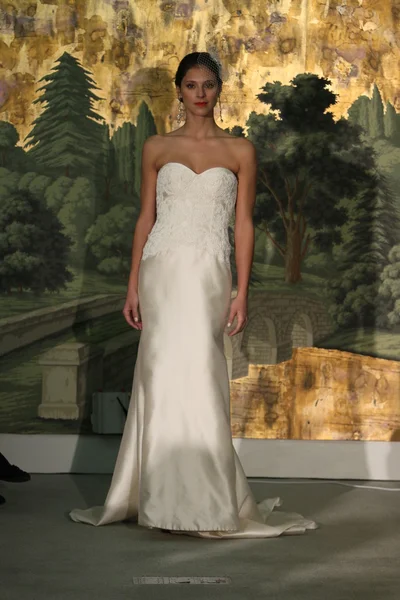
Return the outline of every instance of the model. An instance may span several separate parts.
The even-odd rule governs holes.
[[[75,509],[69,514],[73,520],[98,526],[118,521],[130,520],[149,528],[159,528],[170,532],[210,538],[274,537],[283,534],[298,534],[317,527],[316,523],[296,513],[286,513],[274,510],[280,503],[279,498],[265,499],[257,505],[232,442],[228,369],[224,351],[224,331],[231,336],[240,332],[246,325],[248,288],[254,249],[253,211],[255,200],[257,162],[255,148],[249,140],[232,136],[219,127],[214,120],[214,108],[219,98],[222,85],[218,63],[207,53],[195,52],[183,57],[175,76],[176,92],[187,113],[184,125],[169,134],[151,136],[144,144],[141,160],[141,210],[134,233],[131,270],[123,313],[128,323],[141,332],[129,410],[110,488],[104,505],[83,510]],[[228,225],[233,213],[235,217],[235,255],[238,277],[237,296],[231,301],[232,282]]]

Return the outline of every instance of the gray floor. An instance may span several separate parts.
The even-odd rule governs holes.
[[[33,475],[30,482],[16,484],[0,483],[0,494],[6,497],[6,504],[0,506],[0,600],[115,600],[135,598],[146,600],[151,598],[241,600],[249,598],[275,600],[351,599],[398,600],[400,596],[400,493],[347,487],[328,482],[299,483],[264,480],[250,482],[257,498],[280,496],[285,500],[281,510],[297,511],[318,521],[320,528],[305,535],[256,540],[209,540],[174,535],[144,528],[134,524],[116,524],[97,528],[69,521],[67,513],[72,508],[102,503],[110,481],[110,476],[88,475]],[[229,584],[134,584],[133,577],[150,577],[217,576],[230,577]],[[400,483],[370,482],[369,485],[400,488]]]

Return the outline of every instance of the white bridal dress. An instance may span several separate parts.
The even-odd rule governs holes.
[[[134,373],[131,401],[112,480],[104,505],[70,512],[72,520],[97,526],[128,520],[145,527],[166,529],[172,532],[209,538],[253,538],[274,537],[284,534],[301,534],[317,527],[316,523],[296,513],[286,513],[274,510],[281,503],[279,498],[265,499],[257,505],[232,442],[230,411],[229,378],[224,350],[223,337],[230,306],[232,280],[229,259],[231,250],[228,235],[228,224],[235,206],[238,184],[236,174],[224,167],[213,167],[199,174],[179,162],[168,162],[159,170],[156,189],[157,219],[145,245],[139,270],[138,293],[143,326]]]

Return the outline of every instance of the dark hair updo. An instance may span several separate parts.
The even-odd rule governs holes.
[[[220,67],[216,60],[207,52],[194,52],[187,55],[180,61],[175,77],[175,85],[180,87],[184,76],[185,76],[189,69],[196,67],[204,67],[210,70],[216,77],[218,85],[221,89],[222,85],[222,81],[220,71]]]

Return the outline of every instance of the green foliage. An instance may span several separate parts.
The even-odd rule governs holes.
[[[331,314],[339,327],[352,327],[361,326],[366,327],[375,325],[380,311],[378,294],[380,274],[387,263],[389,251],[392,245],[400,239],[399,223],[394,206],[394,202],[384,177],[376,173],[371,182],[370,188],[357,195],[352,205],[350,213],[350,222],[348,228],[348,239],[343,245],[340,252],[336,253],[338,274],[336,278],[327,284],[332,300]]]
[[[389,252],[389,264],[383,270],[380,276],[381,284],[379,288],[380,306],[380,313],[378,319],[378,325],[382,327],[391,328],[400,325],[400,245],[396,244]]]
[[[3,167],[10,166],[10,156],[16,145],[19,140],[19,135],[15,127],[11,123],[4,121],[0,121],[0,165]]]
[[[378,88],[376,84],[374,84],[373,89],[373,93],[370,105],[370,118],[369,133],[372,138],[379,138],[384,136],[384,108],[381,96]]]
[[[136,128],[131,122],[125,122],[121,127],[117,128],[112,137],[112,143],[114,148],[115,154],[116,176],[118,180],[123,186],[125,191],[130,190],[133,186],[135,170],[135,144]]]
[[[135,140],[134,144],[135,150],[134,177],[134,181],[135,191],[138,197],[140,196],[141,180],[141,159],[143,146],[147,138],[158,133],[157,131],[154,118],[146,103],[142,102],[140,106],[137,120],[137,124],[135,132]]]
[[[106,180],[111,179],[115,169],[115,149],[112,143],[110,133],[110,128],[108,124],[104,124],[100,126],[101,130],[101,159],[99,162],[100,167]]]
[[[394,143],[397,143],[399,136],[399,118],[393,105],[389,102],[386,102],[386,111],[384,117],[384,131],[385,137]]]
[[[49,209],[36,196],[26,189],[10,193],[6,188],[0,188],[0,291],[10,293],[13,288],[17,288],[21,291],[26,288],[40,294],[46,290],[55,291],[65,287],[67,282],[72,280],[72,276],[66,267],[69,241],[61,230],[61,225],[54,213]]]
[[[358,125],[363,129],[364,133],[369,134],[370,128],[370,105],[371,101],[367,96],[363,95],[355,100],[348,110],[348,118],[351,123]]]
[[[86,239],[92,253],[98,261],[97,268],[99,272],[106,274],[129,274],[131,261],[131,253],[133,232],[137,216],[137,212],[134,208],[121,205],[116,205],[107,213],[98,217],[95,223],[90,227]]]
[[[43,199],[46,191],[52,181],[49,177],[32,172],[29,172],[22,176],[19,182],[18,188],[22,190],[26,189],[31,193],[39,200]]]
[[[82,67],[78,60],[65,51],[50,74],[45,75],[40,81],[46,82],[38,91],[43,91],[42,95],[33,102],[44,105],[43,113],[33,122],[33,128],[26,138],[25,147],[32,146],[28,154],[48,170],[55,170],[66,175],[78,174],[93,169],[98,155],[101,136],[101,132],[97,122],[104,119],[93,110],[94,102],[101,99],[91,91],[97,88],[88,71]]]
[[[400,147],[395,145],[388,139],[373,140],[373,147],[376,157],[377,166],[378,170],[385,178],[390,195],[392,199],[391,218],[394,226],[398,226],[400,211],[400,197],[399,193],[400,187],[400,171],[399,167],[400,163]]]
[[[16,146],[19,140],[19,134],[15,126],[8,122],[0,120],[0,167],[6,167],[13,170],[24,169],[27,163],[26,153],[24,151],[21,147]]]
[[[317,253],[310,252],[304,261],[304,269],[305,271],[314,273],[329,279],[332,275],[335,269],[334,262],[332,255],[328,252],[315,252]]]
[[[282,257],[285,267],[285,281],[289,283],[301,282],[301,266],[312,244],[315,252],[325,252],[341,241],[340,227],[346,222],[347,212],[340,203],[343,197],[355,195],[359,190],[368,188],[370,181],[369,169],[374,167],[373,151],[362,143],[359,129],[342,118],[335,122],[329,108],[336,100],[336,95],[328,89],[329,80],[307,73],[298,75],[291,81],[291,85],[283,85],[279,82],[267,83],[258,97],[263,102],[269,104],[273,112],[266,115],[251,114],[248,120],[248,136],[257,148],[258,164],[257,198],[254,217],[256,226],[263,229]]]
[[[57,214],[59,213],[65,201],[65,197],[70,190],[74,183],[74,180],[68,177],[63,176],[59,177],[49,185],[45,192],[45,199],[47,206],[53,210]]]
[[[57,215],[64,228],[64,231],[72,241],[71,254],[71,260],[74,264],[81,263],[86,254],[86,247],[85,240],[88,230],[95,220],[96,208],[95,191],[94,186],[91,181],[83,177],[78,177],[74,181],[66,195],[62,206]]]
[[[369,328],[341,328],[333,334],[315,344],[318,348],[337,349],[368,356],[373,356],[383,358],[390,360],[400,360],[400,350],[398,333],[377,329],[376,327]]]
[[[235,125],[237,126],[233,126],[230,130],[229,128],[226,128],[223,130],[232,135],[236,137],[246,137],[245,131],[243,127],[239,125]]]
[[[371,140],[378,140],[387,139],[396,146],[400,146],[400,116],[396,111],[393,105],[388,101],[386,104],[386,110],[384,110],[384,105],[378,87],[374,84],[372,98],[370,98],[364,94],[355,100],[348,110],[348,117],[350,122],[356,125],[360,126],[365,136]]]
[[[17,190],[21,175],[20,173],[8,170],[4,168],[0,168],[0,195],[6,195],[7,192],[13,192]]]
[[[39,174],[36,172],[30,171],[23,173],[16,171],[11,171],[7,169],[0,169],[0,185],[11,193],[19,191],[29,191],[37,200],[42,201],[45,195],[45,193],[51,181],[49,177]]]

